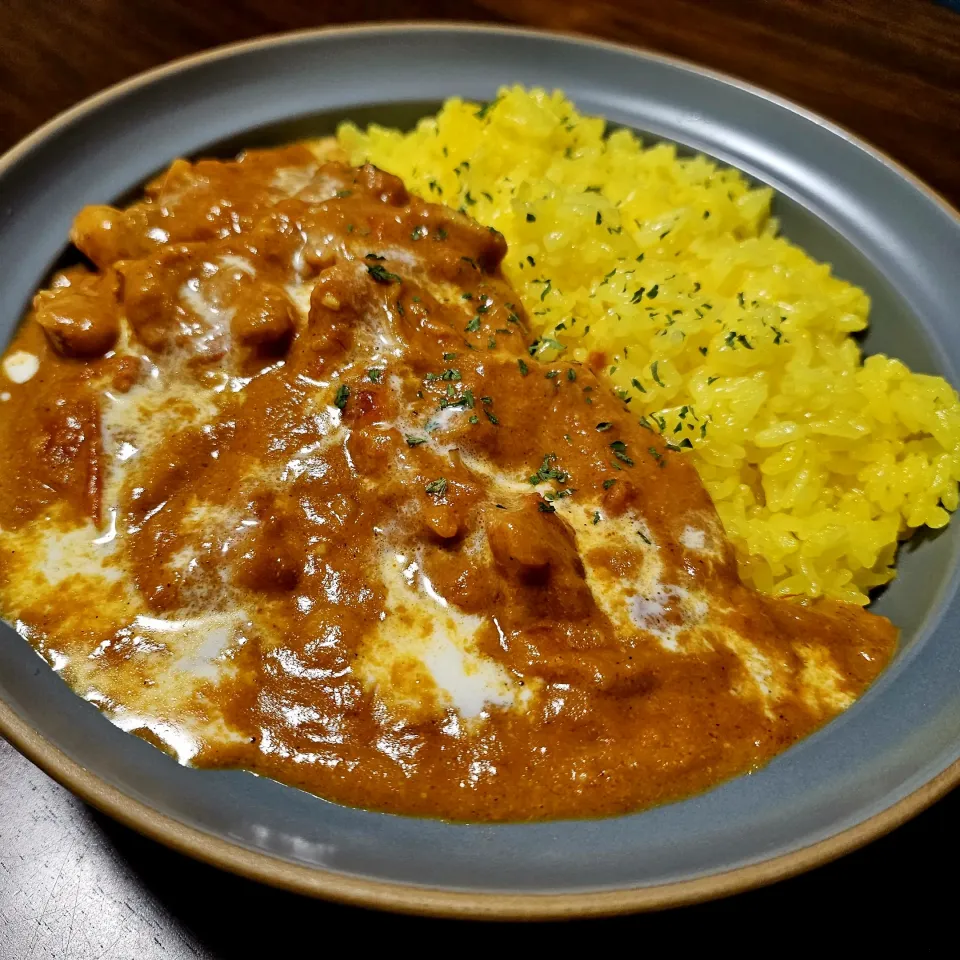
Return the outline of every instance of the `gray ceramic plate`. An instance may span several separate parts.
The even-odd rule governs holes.
[[[689,902],[758,885],[835,857],[895,826],[960,781],[959,524],[904,551],[900,575],[875,606],[903,629],[902,649],[891,667],[859,703],[816,735],[788,751],[763,770],[685,802],[618,819],[472,827],[346,809],[250,774],[185,769],[146,743],[119,731],[67,687],[11,629],[0,627],[0,730],[31,758],[72,789],[128,825],[193,855],[264,881],[313,894],[407,911],[480,916],[553,916],[609,913]],[[694,67],[616,46],[536,33],[480,28],[411,25],[303,33],[226,48],[152,72],[94,98],[44,127],[0,161],[0,324],[8,338],[33,291],[62,252],[72,215],[82,204],[114,201],[176,157],[331,133],[342,118],[407,126],[453,94],[488,100],[503,82],[561,88],[584,110],[733,164],[779,191],[775,207],[786,235],[870,293],[874,304],[867,349],[897,354],[918,370],[943,374],[956,384],[960,357],[960,222],[952,211],[907,174],[836,127],[762,92]]]

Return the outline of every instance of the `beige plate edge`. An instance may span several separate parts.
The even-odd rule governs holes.
[[[357,906],[373,907],[402,913],[485,920],[535,920],[609,916],[632,912],[650,911],[721,898],[785,879],[838,858],[882,836],[912,818],[960,783],[960,761],[895,805],[856,826],[820,842],[764,862],[697,879],[658,886],[607,891],[549,895],[478,893],[373,881],[289,862],[233,844],[181,823],[132,798],[81,766],[37,733],[5,704],[0,703],[0,731],[20,752],[72,792],[121,823],[184,854],[239,875],[286,890]]]

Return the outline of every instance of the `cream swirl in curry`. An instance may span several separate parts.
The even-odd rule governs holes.
[[[888,621],[850,605],[768,599],[743,586],[709,498],[685,457],[643,426],[595,375],[605,362],[541,364],[531,357],[524,309],[499,271],[505,240],[461,213],[410,197],[400,181],[372,167],[349,168],[319,149],[299,146],[244,154],[238,161],[175,162],[131,208],[88,207],[77,216],[71,239],[92,265],[64,270],[41,293],[6,356],[0,435],[8,463],[0,475],[1,611],[76,691],[120,724],[197,767],[243,767],[343,803],[393,812],[473,820],[536,819],[621,813],[684,796],[759,765],[848,706],[890,659],[897,635]]]

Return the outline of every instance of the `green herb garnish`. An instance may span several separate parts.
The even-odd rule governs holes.
[[[613,452],[615,457],[621,462],[628,466],[634,466],[634,461],[626,454],[626,445],[621,439],[611,442],[610,447]]]
[[[542,482],[546,482],[550,480],[555,480],[561,483],[566,482],[570,475],[552,465],[557,460],[556,454],[551,453],[544,455],[542,463],[537,472],[528,477],[528,482],[532,485],[536,485]]]
[[[441,381],[448,382],[461,380],[461,373],[459,369],[448,369],[441,374],[427,373],[425,378],[428,382],[435,381]]]
[[[441,399],[439,406],[441,410],[451,407],[460,407],[466,409],[473,409],[475,405],[474,397],[471,390],[467,390],[459,397],[453,397],[449,396]],[[448,394],[453,390],[452,386],[448,386]]]
[[[367,267],[368,272],[376,282],[383,284],[395,283],[402,283],[402,278],[394,273],[387,271],[384,267],[379,264],[368,264]]]

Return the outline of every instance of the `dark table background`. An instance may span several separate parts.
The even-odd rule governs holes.
[[[802,877],[729,900],[655,915],[539,926],[472,925],[389,916],[316,902],[271,890],[192,862],[128,831],[85,806],[0,740],[0,960],[242,958],[265,954],[270,960],[288,951],[320,956],[335,948],[363,951],[386,941],[387,946],[458,951],[464,943],[453,936],[469,933],[468,947],[489,950],[530,946],[645,951],[668,937],[681,956],[704,935],[733,951],[791,953],[808,941],[830,957],[840,948],[840,936],[865,946],[872,933],[911,932],[911,953],[932,953],[936,932],[947,932],[956,907],[955,863],[960,852],[960,791],[873,846]],[[165,61],[219,44],[290,29],[361,20],[430,18],[500,22],[580,31],[677,55],[746,79],[805,105],[867,138],[960,206],[960,16],[958,0],[671,0],[339,0],[0,0],[0,148],[4,150],[51,116],[106,86]]]

